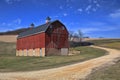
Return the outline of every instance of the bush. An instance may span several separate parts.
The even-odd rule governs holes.
[[[70,43],[70,47],[74,47],[83,46],[87,46],[94,45],[94,43],[88,42],[76,42],[70,41],[72,42],[68,42]]]

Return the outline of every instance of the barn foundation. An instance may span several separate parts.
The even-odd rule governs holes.
[[[37,48],[35,49],[30,49],[26,50],[28,49],[20,50],[16,50],[16,56],[39,56],[44,57],[45,55],[45,48]]]

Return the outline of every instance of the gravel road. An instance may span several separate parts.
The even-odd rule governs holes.
[[[105,65],[113,64],[114,61],[119,57],[120,57],[120,51],[118,50],[106,48],[95,46],[91,46],[91,47],[103,49],[107,51],[108,51],[109,54],[98,58],[96,58],[86,61],[74,64],[61,67],[57,68],[42,70],[37,71],[21,72],[14,72],[4,73],[0,73],[0,80],[78,80],[83,79],[91,73],[93,69],[98,68]]]

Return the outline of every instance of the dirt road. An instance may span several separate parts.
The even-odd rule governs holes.
[[[43,70],[38,71],[22,72],[18,72],[0,73],[0,80],[78,80],[83,79],[88,75],[90,74],[92,70],[98,67],[100,67],[104,65],[108,65],[113,63],[115,59],[120,57],[120,51],[118,50],[113,49],[105,48],[94,46],[92,47],[103,49],[108,51],[109,53],[109,55],[107,55],[97,58],[93,59],[83,62],[82,62],[75,64],[62,67],[58,68]]]

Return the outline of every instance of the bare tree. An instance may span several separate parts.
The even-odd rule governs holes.
[[[78,30],[79,42],[82,42],[83,36],[83,34],[81,30]]]
[[[73,40],[74,32],[75,31],[69,31],[69,40],[72,41]]]
[[[79,35],[76,33],[74,33],[73,37],[73,41],[79,41]]]
[[[75,41],[76,40],[80,42],[82,42],[83,36],[83,34],[81,30],[77,30],[79,31],[76,33],[73,32],[75,31],[69,31],[69,40],[71,41]]]

